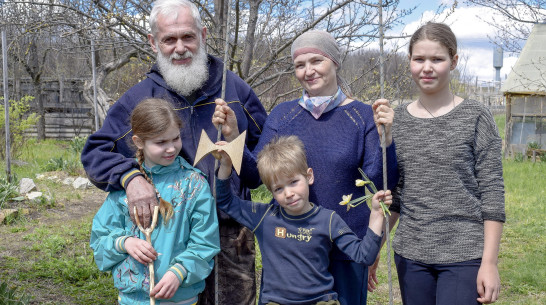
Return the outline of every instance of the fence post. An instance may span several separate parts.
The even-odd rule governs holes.
[[[92,63],[92,67],[93,87],[93,97],[95,116],[95,132],[98,131],[99,127],[99,118],[98,111],[97,94],[96,77],[95,48],[94,41],[95,40],[91,39],[91,43]]]
[[[9,108],[9,94],[8,79],[7,56],[7,44],[6,33],[3,28],[1,33],[2,47],[3,69],[3,79],[4,97],[5,119],[5,125],[6,157],[6,174],[8,182],[11,182],[11,158],[10,135]]]

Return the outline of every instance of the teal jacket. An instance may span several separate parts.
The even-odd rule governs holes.
[[[176,304],[196,298],[205,286],[205,279],[210,273],[213,267],[213,258],[220,250],[217,213],[208,183],[201,173],[186,162],[182,157],[178,156],[170,166],[155,166],[148,172],[162,198],[171,203],[174,209],[174,215],[166,226],[160,214],[151,238],[154,249],[160,254],[154,263],[156,285],[169,269],[178,276],[181,286],[170,300],[157,300],[157,304],[167,301],[171,304]],[[124,242],[129,236],[145,239],[144,235],[130,219],[125,191],[116,191],[110,193],[93,219],[90,244],[94,252],[95,262],[100,270],[112,272],[115,287],[119,290],[119,304],[149,304],[149,276],[148,267],[138,262],[127,253],[124,247]]]

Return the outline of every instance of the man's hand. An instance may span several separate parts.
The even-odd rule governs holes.
[[[234,112],[227,104],[224,100],[218,98],[215,101],[216,106],[215,111],[213,115],[212,121],[214,125],[217,129],[220,124],[223,126],[222,133],[226,141],[229,142],[233,141],[240,134],[237,123],[237,118]]]
[[[140,222],[143,226],[143,228],[148,228],[151,223],[151,212],[158,203],[154,187],[142,176],[137,176],[130,181],[126,188],[128,207],[131,219],[135,225],[136,224],[134,212],[134,207],[136,207]]]

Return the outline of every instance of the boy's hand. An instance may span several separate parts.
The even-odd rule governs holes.
[[[125,250],[126,248],[128,254],[136,260],[141,263],[145,265],[152,262],[157,258],[158,254],[155,250],[151,244],[144,240],[134,237],[130,237],[125,240],[124,244]]]
[[[180,285],[178,277],[171,271],[167,271],[160,281],[157,285],[155,285],[153,290],[150,292],[150,296],[160,299],[169,299],[173,297]]]
[[[216,106],[215,111],[212,118],[212,122],[217,129],[220,124],[223,126],[222,133],[226,141],[230,142],[236,138],[239,134],[236,116],[234,112],[227,104],[224,100],[218,98],[215,100]]]
[[[381,211],[381,207],[379,202],[382,201],[385,205],[390,206],[392,203],[392,198],[391,192],[390,190],[384,191],[381,190],[374,194],[372,198],[372,211]]]
[[[218,151],[213,151],[212,153],[214,157],[220,161],[220,166],[217,175],[219,179],[225,179],[229,178],[231,174],[232,162],[231,158],[230,157],[224,150],[220,149],[216,150]],[[221,146],[228,144],[224,141],[220,141],[214,144]]]
[[[214,157],[220,161],[220,165],[223,165],[231,168],[232,164],[231,158],[230,157],[224,150],[220,149],[216,150],[218,151],[213,151],[212,153]],[[218,141],[220,142],[216,142],[215,145],[223,146],[229,144],[225,141]]]

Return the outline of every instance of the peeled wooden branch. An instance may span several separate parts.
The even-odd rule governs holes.
[[[152,221],[151,227],[144,229],[140,223],[138,213],[136,207],[134,207],[134,213],[136,222],[139,229],[145,236],[148,243],[152,244],[151,235],[157,223],[158,214],[159,206],[155,206]],[[153,261],[148,264],[150,277],[150,292],[152,291],[155,285],[155,278],[154,263]],[[155,297],[150,296],[150,305],[155,305]]]

